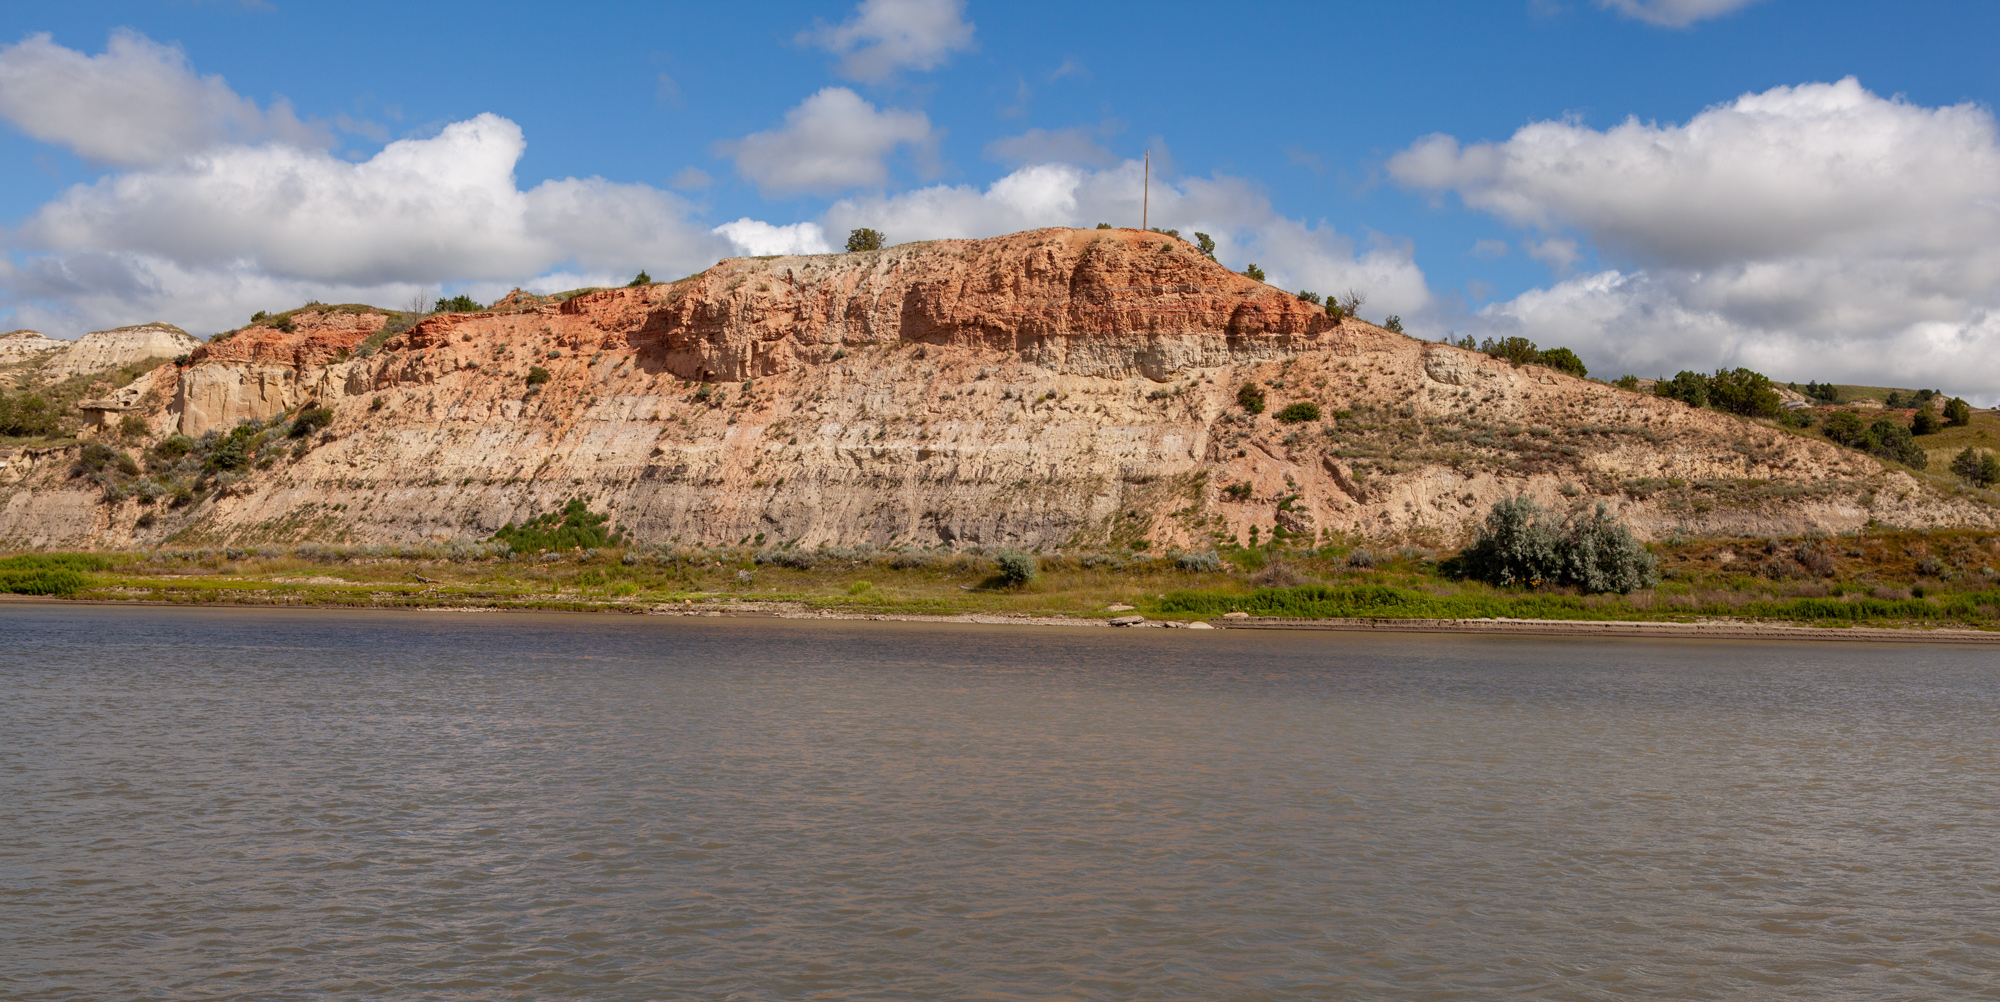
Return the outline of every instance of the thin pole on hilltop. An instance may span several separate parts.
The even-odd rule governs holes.
[[[1149,217],[1150,158],[1150,150],[1146,150],[1144,161],[1144,183],[1142,189],[1142,230],[1148,229]]]

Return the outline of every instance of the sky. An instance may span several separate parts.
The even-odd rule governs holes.
[[[892,0],[816,3],[308,3],[297,0],[70,0],[0,9],[0,329],[28,327],[56,336],[162,319],[204,336],[310,300],[399,306],[460,291],[488,301],[517,286],[540,292],[694,273],[727,256],[837,250],[852,227],[873,226],[893,242],[1140,221],[1142,158],[1151,153],[1151,225],[1214,235],[1223,265],[1258,265],[1284,289],[1365,295],[1362,315],[1428,338],[1519,336],[1575,350],[1599,378],[1747,366],[1781,379],[1937,387],[1986,405],[2000,403],[2000,130],[1994,120],[2000,4],[1919,0],[1491,0],[1257,4]]]

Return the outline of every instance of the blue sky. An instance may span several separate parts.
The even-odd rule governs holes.
[[[1938,385],[1990,401],[2000,392],[2000,184],[1992,112],[2000,4],[1776,0],[1555,0],[1373,4],[1061,4],[891,0],[813,4],[393,4],[166,1],[9,6],[0,20],[0,203],[8,256],[0,277],[0,323],[62,335],[158,317],[204,334],[310,298],[402,303],[419,293],[544,288],[692,272],[728,254],[836,245],[851,225],[878,225],[894,239],[984,235],[1037,225],[1137,224],[1133,160],[1155,153],[1154,224],[1214,231],[1232,268],[1256,261],[1284,287],[1366,292],[1372,320],[1393,311],[1424,336],[1520,334],[1577,348],[1597,375],[1748,364],[1780,376]]]

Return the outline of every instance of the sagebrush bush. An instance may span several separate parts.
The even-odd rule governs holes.
[[[531,366],[526,377],[526,383],[530,386],[536,386],[547,383],[553,378],[548,370],[540,366]]]
[[[1467,576],[1503,586],[1522,584],[1532,586],[1571,584],[1586,592],[1629,592],[1657,582],[1656,560],[1601,501],[1592,510],[1577,508],[1559,521],[1532,499],[1524,495],[1496,502],[1475,540],[1460,555],[1461,568]]]
[[[1033,556],[1017,551],[1008,551],[997,555],[998,577],[1007,585],[1017,587],[1023,586],[1032,581],[1036,572],[1036,561]]]
[[[1212,551],[1197,553],[1185,553],[1176,558],[1176,566],[1182,570],[1196,572],[1218,572],[1223,570],[1223,563],[1219,555]]]

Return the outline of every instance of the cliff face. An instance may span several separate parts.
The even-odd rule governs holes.
[[[385,314],[293,314],[294,331],[247,328],[154,380],[155,426],[197,436],[315,402],[333,410],[332,426],[189,506],[102,504],[97,487],[70,476],[68,456],[23,457],[0,475],[0,546],[413,541],[478,537],[579,495],[647,541],[1167,546],[1198,548],[1279,528],[1296,536],[1453,541],[1497,499],[1526,491],[1556,505],[1604,499],[1647,535],[1842,530],[1878,520],[1903,525],[1995,524],[1992,508],[1939,493],[1862,455],[1738,419],[1325,316],[1317,307],[1218,267],[1178,240],[1141,232],[1046,230],[981,241],[940,241],[860,254],[733,260],[679,283],[585,293],[560,303],[517,295],[492,313],[436,315],[370,349]],[[1293,401],[1318,404],[1322,418],[1285,425],[1272,416]],[[1235,402],[1244,381],[1263,388],[1268,408],[1253,416]],[[526,383],[533,366],[550,372],[547,384]]]
[[[160,322],[146,324],[87,333],[52,357],[41,373],[45,379],[58,380],[85,373],[99,372],[149,358],[172,358],[191,353],[203,343],[176,326]]]

